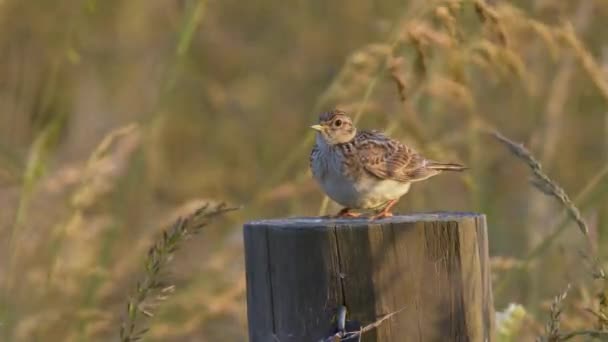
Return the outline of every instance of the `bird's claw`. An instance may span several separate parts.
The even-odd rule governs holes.
[[[338,218],[356,218],[361,216],[361,213],[356,213],[349,210],[351,209],[347,208],[343,208],[345,209],[340,210],[335,217]]]
[[[379,213],[375,215],[374,215],[369,218],[370,221],[385,218],[394,216],[393,215],[392,213],[387,211],[384,211]]]

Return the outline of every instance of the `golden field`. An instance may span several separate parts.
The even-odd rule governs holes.
[[[440,176],[416,185],[395,209],[399,213],[446,210],[475,211],[487,214],[492,261],[494,299],[497,312],[516,302],[526,314],[514,324],[500,325],[498,341],[590,339],[608,330],[608,289],[602,268],[608,258],[608,3],[601,0],[577,1],[543,0],[522,1],[440,0],[367,1],[105,0],[3,0],[0,9],[0,341],[126,341],[130,324],[149,341],[242,341],[247,339],[246,301],[241,224],[257,218],[314,215],[337,211],[338,207],[324,198],[307,169],[314,133],[308,128],[322,111],[339,108],[349,111],[361,127],[382,129],[435,159],[463,162],[471,168],[465,174]],[[162,232],[176,220],[207,203],[210,211],[223,202],[241,209],[221,214],[193,236],[178,230],[163,243]],[[526,147],[543,168],[514,145],[493,137],[494,130]],[[550,305],[570,285],[568,296]]]

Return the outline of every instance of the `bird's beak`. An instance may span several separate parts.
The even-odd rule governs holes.
[[[320,132],[324,130],[323,126],[321,125],[313,125],[309,127],[315,130]]]

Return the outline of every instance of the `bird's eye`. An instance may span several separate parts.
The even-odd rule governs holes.
[[[342,121],[340,120],[336,120],[334,123],[334,124],[336,127],[340,127],[342,125]]]

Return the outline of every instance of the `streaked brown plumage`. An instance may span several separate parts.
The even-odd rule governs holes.
[[[338,215],[343,216],[357,216],[349,209],[373,209],[380,210],[375,218],[391,216],[390,210],[400,197],[409,191],[411,183],[427,179],[444,171],[460,171],[465,169],[463,165],[452,163],[442,163],[427,159],[422,156],[413,149],[377,131],[357,131],[349,117],[343,111],[336,110],[319,115],[319,124],[311,127],[317,131],[316,142],[310,156],[310,165],[313,175],[330,198],[345,207]]]

